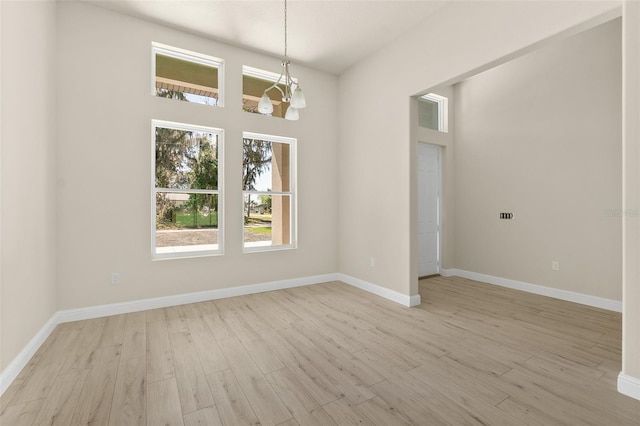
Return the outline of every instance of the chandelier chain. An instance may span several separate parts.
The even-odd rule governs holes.
[[[285,60],[287,57],[287,8],[287,1],[285,0],[284,3],[284,54]]]

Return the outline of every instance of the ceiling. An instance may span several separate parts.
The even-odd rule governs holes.
[[[425,0],[288,0],[288,55],[291,60],[320,70],[338,75],[357,62],[390,43],[434,14],[447,1]],[[282,56],[284,48],[284,1],[269,0],[83,0],[93,4],[112,10],[274,56]]]

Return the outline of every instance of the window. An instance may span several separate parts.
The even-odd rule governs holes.
[[[243,66],[243,93],[242,102],[244,111],[259,114],[258,109],[258,104],[266,89],[273,85],[274,82],[278,81],[279,74],[274,73],[246,66]],[[284,118],[290,103],[282,101],[282,94],[275,88],[267,93],[270,98],[273,105],[273,112],[271,116]],[[277,86],[284,91],[284,83]]]
[[[448,98],[431,93],[418,97],[419,126],[442,132],[448,132]]]
[[[244,220],[243,245],[245,252],[280,248],[295,248],[296,242],[295,227],[295,139],[263,135],[245,132],[243,136],[243,210]]]
[[[156,43],[152,43],[152,57],[153,71],[152,92],[155,96],[210,105],[222,106],[221,80],[223,60],[193,52]]]
[[[217,254],[222,254],[222,235],[221,170],[222,130],[212,128],[153,120],[152,124],[153,130],[154,161],[152,169],[153,191],[152,215],[153,219],[152,242],[154,258]]]

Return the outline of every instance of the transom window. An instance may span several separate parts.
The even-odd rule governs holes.
[[[153,144],[155,151],[153,167],[153,195],[152,212],[153,220],[152,243],[154,258],[217,254],[222,254],[222,247],[221,156],[223,130],[214,128],[154,120],[152,124],[153,128]]]
[[[296,242],[295,208],[296,204],[295,193],[295,139],[244,132],[243,137],[243,210],[244,222],[243,243],[244,251],[253,251],[288,248],[295,248]]]
[[[155,96],[190,102],[219,106],[223,104],[221,87],[222,65],[222,59],[153,42],[152,47],[153,79],[152,92]]]
[[[448,98],[432,93],[418,97],[418,120],[419,126],[442,132],[448,132]]]

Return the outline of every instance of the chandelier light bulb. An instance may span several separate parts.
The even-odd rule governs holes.
[[[291,99],[291,107],[293,107],[297,109],[301,109],[306,107],[306,100],[304,95],[300,87],[297,87],[294,91],[292,96]]]
[[[261,98],[258,105],[258,111],[262,114],[269,114],[273,113],[273,106],[269,97],[265,92]]]
[[[290,105],[285,114],[285,119],[292,121],[295,121],[299,119],[299,114],[298,109]]]

